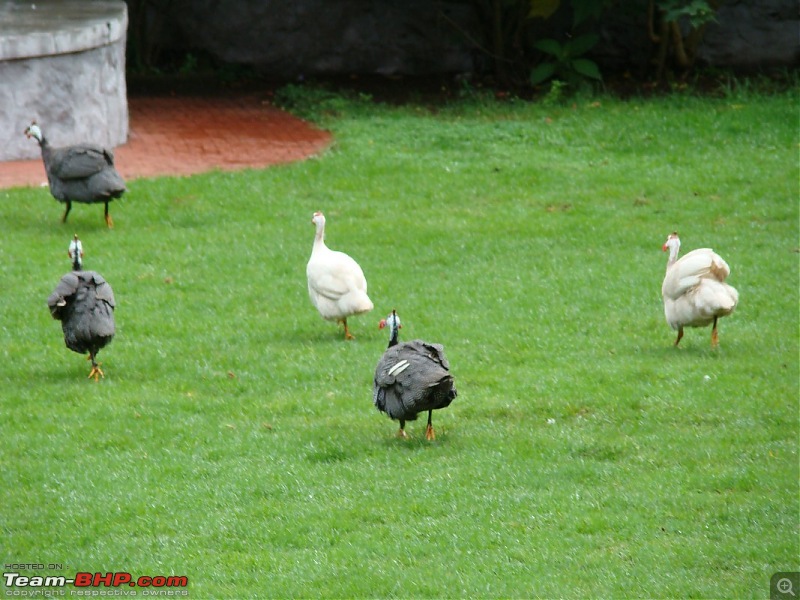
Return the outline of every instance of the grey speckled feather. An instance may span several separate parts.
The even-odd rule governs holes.
[[[374,378],[373,401],[378,410],[384,412],[393,419],[403,421],[416,420],[418,413],[447,407],[457,395],[453,379],[449,371],[449,364],[444,355],[444,348],[441,344],[428,343],[421,340],[414,340],[409,342],[399,343],[388,348],[377,365]]]
[[[125,183],[115,169],[113,153],[109,150],[94,145],[84,144],[60,148],[53,148],[44,139],[41,147],[43,160],[47,174],[51,194],[61,202],[72,201],[86,203],[106,202],[113,198],[119,198],[126,190]]]
[[[67,206],[61,221],[65,223],[74,202],[87,203],[103,203],[105,208],[104,213],[107,226],[113,228],[113,220],[109,213],[109,204],[113,199],[121,197],[126,191],[125,183],[114,167],[114,156],[112,151],[93,144],[80,144],[57,148],[51,146],[37,124],[33,122],[24,132],[27,137],[36,139],[40,147],[51,194]]]
[[[100,274],[93,271],[73,271],[63,276],[54,291],[46,300],[53,318],[61,321],[64,338],[67,347],[78,353],[89,353],[93,356],[111,341],[115,333],[114,311],[115,305],[114,295],[111,287]]]

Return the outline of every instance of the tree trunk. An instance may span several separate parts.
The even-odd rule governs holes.
[[[506,65],[504,32],[503,21],[503,0],[493,0],[492,10],[493,30],[493,48],[495,72],[495,76],[498,84],[506,86],[508,78]]]

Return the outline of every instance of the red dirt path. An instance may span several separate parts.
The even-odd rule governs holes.
[[[331,143],[330,134],[294,117],[252,94],[235,96],[215,97],[158,96],[129,98],[130,129],[127,143],[114,149],[116,167],[125,180],[163,175],[190,175],[215,169],[228,170],[263,167],[300,160],[319,153]],[[18,186],[38,186],[46,182],[46,176],[41,159],[21,161],[0,162],[0,189]]]

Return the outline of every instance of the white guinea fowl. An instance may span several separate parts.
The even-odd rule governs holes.
[[[317,227],[311,255],[307,265],[308,290],[311,301],[324,319],[340,322],[344,325],[345,339],[354,339],[347,326],[348,317],[368,312],[373,309],[373,304],[367,294],[367,282],[361,268],[355,260],[345,253],[329,249],[324,243],[325,218],[322,212],[315,212],[311,222]]]
[[[683,327],[704,327],[713,323],[711,338],[712,347],[716,347],[718,343],[717,322],[719,318],[731,314],[738,303],[738,291],[724,281],[730,275],[730,269],[726,261],[709,248],[695,249],[678,260],[680,242],[677,232],[672,232],[661,250],[670,252],[662,288],[662,294],[666,319],[670,326],[679,332],[675,343],[676,347],[683,336]]]

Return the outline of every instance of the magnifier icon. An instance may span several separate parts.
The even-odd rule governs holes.
[[[782,594],[788,594],[793,597],[797,597],[793,590],[793,585],[792,581],[788,578],[782,578],[777,581],[776,587],[778,591]]]

